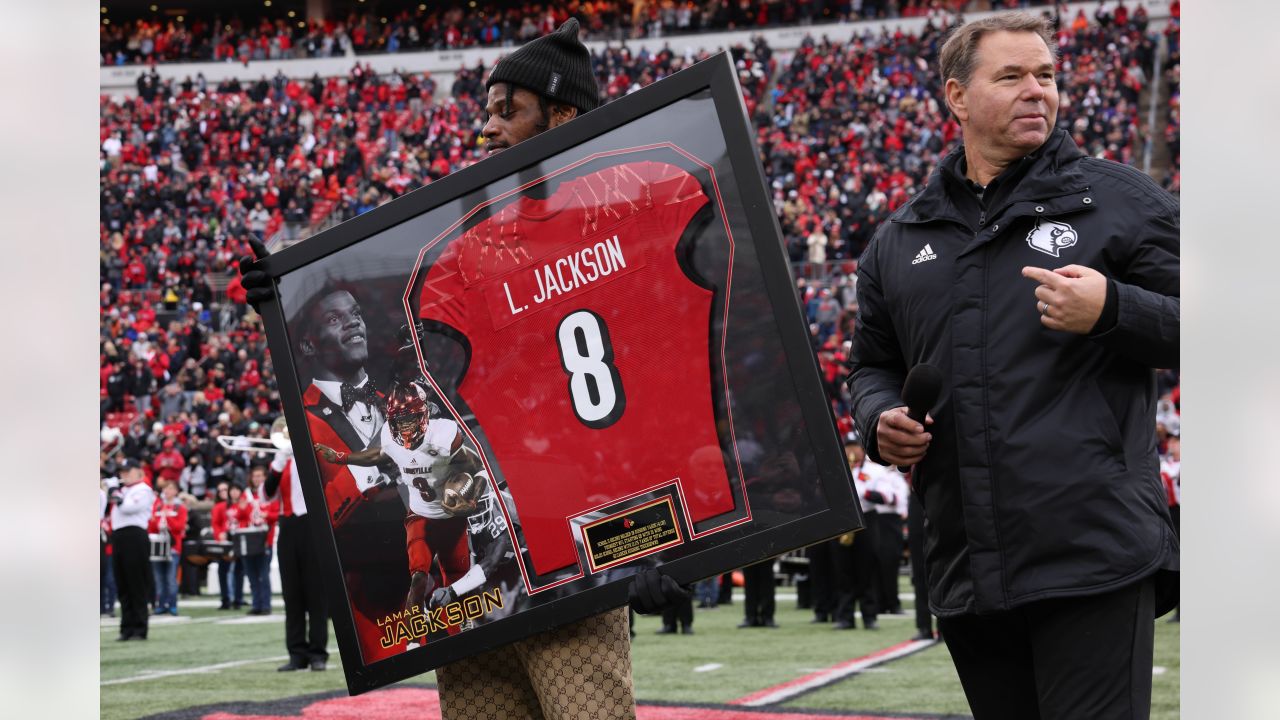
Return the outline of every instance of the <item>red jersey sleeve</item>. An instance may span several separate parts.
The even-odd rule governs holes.
[[[420,294],[418,315],[420,319],[441,323],[466,335],[469,328],[467,309],[463,299],[465,284],[460,265],[457,242],[451,242],[432,265],[425,280]]]

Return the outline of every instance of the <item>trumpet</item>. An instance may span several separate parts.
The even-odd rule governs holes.
[[[280,416],[272,424],[268,438],[242,436],[220,435],[216,437],[217,442],[223,447],[231,450],[251,453],[266,452],[291,449],[291,444],[289,432],[284,416]]]

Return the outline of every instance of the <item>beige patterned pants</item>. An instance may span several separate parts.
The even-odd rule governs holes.
[[[437,669],[438,689],[443,720],[477,720],[495,718],[518,720],[635,720],[636,712],[631,668],[628,609],[624,606]]]

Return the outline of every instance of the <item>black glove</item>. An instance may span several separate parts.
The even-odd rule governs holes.
[[[436,589],[433,593],[429,605],[432,608],[442,607],[449,604],[457,601],[458,595],[450,585]]]
[[[865,499],[877,504],[889,504],[883,494],[878,491],[872,490],[867,490],[864,494]]]
[[[118,488],[111,491],[108,497],[108,502],[113,505],[117,505],[121,503],[123,499],[122,491]]]
[[[256,308],[260,304],[275,297],[275,291],[269,275],[264,271],[256,267],[256,261],[266,258],[270,253],[263,243],[251,236],[248,241],[253,251],[253,256],[247,255],[241,258],[239,264],[242,285],[246,291],[247,301]]]
[[[633,576],[629,589],[629,602],[631,609],[640,614],[648,614],[660,611],[671,605],[690,598],[691,590],[681,586],[672,578],[651,567],[645,567]]]

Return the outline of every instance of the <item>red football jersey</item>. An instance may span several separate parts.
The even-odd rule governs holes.
[[[735,509],[724,463],[690,462],[699,449],[720,448],[712,398],[710,319],[713,291],[696,283],[681,266],[676,249],[688,223],[709,200],[695,176],[671,164],[642,161],[619,164],[560,184],[548,198],[521,196],[452,240],[429,270],[420,294],[419,317],[451,327],[468,343],[469,363],[458,390],[484,430],[512,494],[536,573],[545,574],[578,563],[569,519],[600,505],[677,479],[693,523]]]

